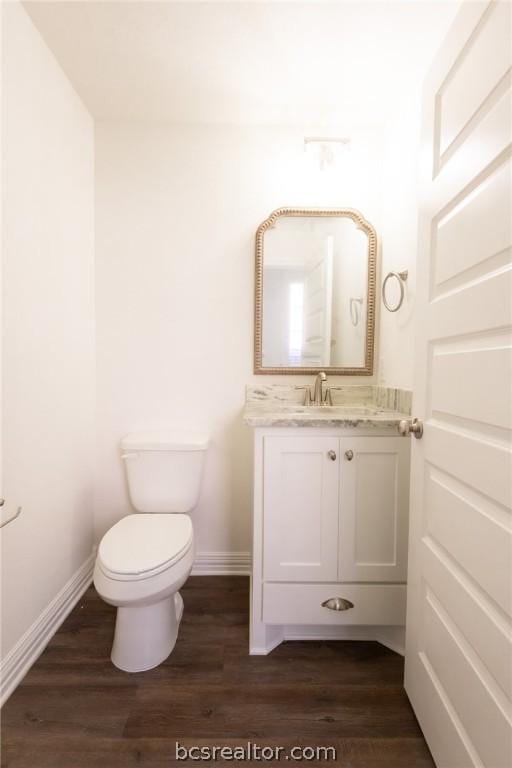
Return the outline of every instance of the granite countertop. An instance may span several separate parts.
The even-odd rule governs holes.
[[[397,427],[400,421],[410,416],[410,392],[374,386],[340,385],[331,387],[333,406],[304,406],[304,385],[263,385],[247,387],[245,408],[243,414],[244,423],[253,427]]]
[[[354,404],[327,406],[311,406],[289,405],[270,403],[253,403],[246,403],[243,415],[244,422],[251,427],[355,427],[360,426],[397,427],[400,420],[409,418],[407,414],[378,407],[373,404],[364,405]]]

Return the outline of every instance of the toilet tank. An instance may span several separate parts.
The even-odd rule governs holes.
[[[130,433],[121,440],[121,455],[126,469],[129,493],[132,505],[138,512],[157,513],[188,513],[195,507],[199,498],[207,449],[209,441],[205,435],[185,432],[161,431]]]

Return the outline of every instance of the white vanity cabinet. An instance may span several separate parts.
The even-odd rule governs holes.
[[[341,581],[370,582],[406,582],[407,558],[410,441],[398,436],[386,436],[341,438],[339,456],[339,538],[338,577]]]
[[[339,440],[334,437],[303,437],[298,435],[289,437],[271,436],[264,438],[263,475],[263,576],[266,581],[303,581],[307,582],[336,580],[338,565],[338,541],[339,462],[328,457],[339,454]]]
[[[395,429],[320,428],[288,427],[255,429],[255,488],[251,628],[251,653],[265,653],[284,639],[295,637],[377,637],[376,627],[402,627],[405,619],[410,441],[398,436]],[[352,606],[340,612],[323,605],[327,600],[338,597],[350,602]],[[333,635],[332,628],[350,629]]]

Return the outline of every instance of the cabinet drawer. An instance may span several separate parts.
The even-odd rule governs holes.
[[[264,583],[263,588],[263,621],[270,624],[286,624],[371,625],[405,625],[406,591],[406,584],[385,585],[363,584],[339,584]],[[322,606],[323,602],[334,597],[342,597],[353,603],[353,608],[343,611],[336,611]]]

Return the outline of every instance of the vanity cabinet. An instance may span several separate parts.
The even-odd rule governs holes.
[[[335,437],[287,437],[273,436],[264,439],[263,562],[264,579],[272,581],[327,581],[336,579],[338,564],[338,517],[337,512],[339,493],[338,461],[329,459],[329,455],[338,456],[339,442]]]
[[[409,481],[409,464],[410,442],[401,437],[383,437],[356,437],[340,439],[339,466],[339,541],[338,579],[342,581],[367,582],[405,582],[407,567]]]
[[[406,577],[407,547],[408,461],[409,443],[399,437],[333,437],[269,436],[264,439],[263,558],[263,576],[265,580],[310,582],[333,581],[367,581],[404,582]]]
[[[265,653],[284,639],[299,636],[325,637],[322,627],[352,629],[335,637],[376,637],[375,627],[403,627],[405,617],[407,558],[410,441],[398,436],[395,429],[327,429],[302,427],[255,429],[255,486],[251,626],[251,653]],[[324,603],[337,596],[352,604],[345,610],[333,610]],[[298,627],[312,631],[297,634]]]

